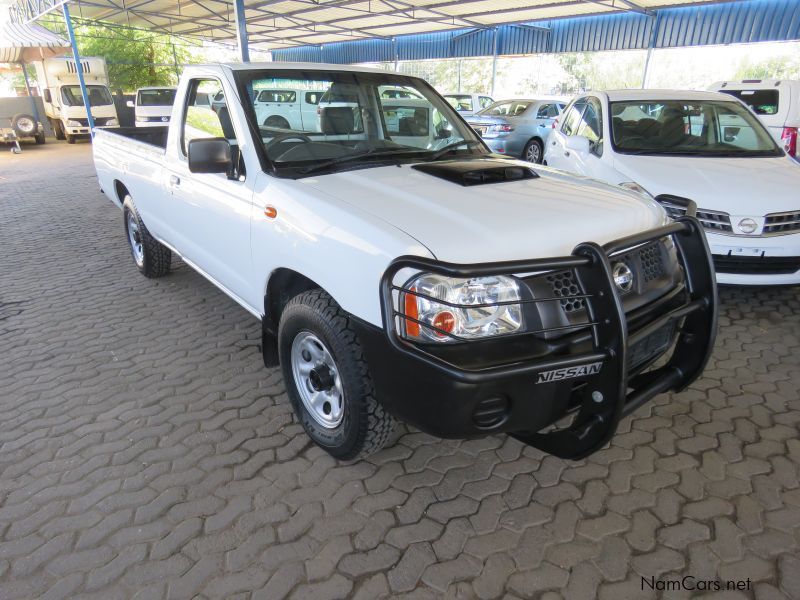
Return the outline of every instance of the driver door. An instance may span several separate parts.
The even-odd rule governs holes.
[[[209,78],[190,80],[186,100],[179,123],[174,125],[181,128],[178,144],[177,160],[171,162],[166,170],[168,201],[173,203],[175,224],[181,255],[239,299],[252,297],[250,290],[251,283],[250,222],[254,177],[249,175],[243,160],[239,160],[239,177],[231,180],[223,173],[190,173],[187,156],[189,142],[194,139],[209,138],[225,138],[230,142],[233,156],[239,156],[240,141],[244,132],[237,132],[227,103],[228,93],[212,107],[202,99],[223,87],[219,80]],[[256,166],[251,165],[251,173],[255,176]]]

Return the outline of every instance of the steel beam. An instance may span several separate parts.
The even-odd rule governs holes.
[[[235,14],[238,48],[241,62],[246,63],[250,62],[249,47],[246,17],[245,13],[244,0],[233,0]]]
[[[87,90],[84,78],[83,69],[81,62],[70,14],[68,2],[64,2],[62,6],[63,13],[66,25],[78,76],[82,97],[87,114],[88,122],[91,136],[94,137],[94,120],[92,114]]]

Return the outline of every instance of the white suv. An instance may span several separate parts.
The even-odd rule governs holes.
[[[671,214],[678,214],[693,201],[698,206],[697,215],[704,227],[715,263],[718,282],[737,284],[800,284],[800,169],[775,142],[758,119],[739,101],[725,94],[674,90],[621,90],[588,93],[575,98],[562,114],[547,144],[545,161],[550,166],[637,190],[648,196],[653,195]]]
[[[767,79],[761,80],[749,80],[716,82],[710,86],[709,90],[725,93],[737,98],[749,106],[773,136],[790,156],[800,161],[800,154],[798,150],[798,131],[800,127],[800,81]]]

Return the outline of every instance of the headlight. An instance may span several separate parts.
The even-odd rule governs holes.
[[[418,276],[405,286],[409,291],[400,294],[401,312],[415,320],[403,319],[403,333],[406,338],[419,341],[452,342],[457,340],[449,335],[467,339],[479,339],[511,333],[520,330],[522,326],[522,310],[520,302],[519,285],[514,278],[506,276],[481,277],[465,279],[448,277],[427,273]]]
[[[106,126],[112,127],[116,127],[120,124],[116,118],[111,118],[106,122]]]
[[[619,184],[619,186],[632,191],[636,192],[650,200],[654,200],[654,197],[644,188],[638,184],[634,182],[624,182]]]
[[[71,127],[80,127],[84,126],[78,121],[74,120],[69,120],[66,122],[66,126]]]

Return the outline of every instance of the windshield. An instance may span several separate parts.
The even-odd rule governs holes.
[[[782,152],[755,116],[742,103],[730,101],[708,101],[655,100],[645,101],[611,102],[612,128],[612,140],[618,152],[636,154],[673,154],[707,156],[781,156]]]
[[[256,71],[238,71],[236,75],[241,97],[251,99],[244,102],[248,118],[259,134],[265,161],[277,173],[295,170],[301,172],[361,168],[398,160],[417,161],[439,159],[439,152],[446,148],[444,154],[486,154],[485,149],[470,127],[462,122],[450,105],[420,79],[396,74],[322,71],[281,71],[276,72]],[[319,99],[317,104],[293,102],[309,93]]]
[[[105,86],[95,85],[86,85],[90,105],[91,107],[109,105],[114,104],[109,90]],[[65,86],[61,88],[62,103],[66,106],[82,106],[83,102],[80,85],[73,85],[71,86]]]
[[[175,98],[176,90],[172,88],[166,88],[162,89],[155,89],[139,90],[138,92],[136,104],[139,106],[172,106]]]
[[[532,103],[528,101],[505,101],[495,103],[480,112],[481,115],[508,116],[518,116],[524,113]]]

